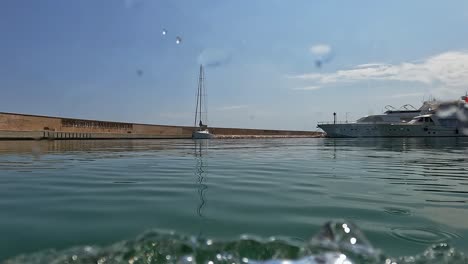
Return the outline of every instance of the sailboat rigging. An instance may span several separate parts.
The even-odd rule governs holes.
[[[207,124],[207,118],[206,95],[206,91],[204,85],[205,78],[204,73],[203,65],[200,65],[198,84],[197,95],[196,107],[195,116],[194,126],[195,130],[192,134],[192,138],[197,139],[208,139],[214,137],[209,132]]]

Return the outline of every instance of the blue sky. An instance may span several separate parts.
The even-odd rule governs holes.
[[[0,111],[146,123],[189,125],[193,123],[198,65],[201,61],[206,64],[206,87],[208,91],[209,124],[213,126],[316,130],[316,122],[331,119],[335,110],[340,119],[355,119],[367,114],[381,112],[385,105],[399,106],[408,103],[419,106],[424,98],[431,96],[453,100],[468,91],[468,1],[380,1],[240,0],[234,1],[86,0],[74,1],[52,0],[1,0],[0,8]],[[182,40],[181,45],[174,42],[178,35]],[[317,67],[317,60],[323,60],[321,67]]]

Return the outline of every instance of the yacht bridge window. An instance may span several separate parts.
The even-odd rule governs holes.
[[[415,122],[418,123],[434,123],[431,117],[420,117],[416,119]],[[415,121],[411,122],[414,123],[414,122]]]
[[[427,123],[433,123],[433,121],[431,117],[424,117],[424,122]]]
[[[368,117],[363,117],[357,120],[357,122],[368,122],[366,123],[373,122],[383,122],[383,118],[379,116],[366,116]]]

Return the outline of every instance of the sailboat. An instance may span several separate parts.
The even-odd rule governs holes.
[[[214,135],[210,133],[208,129],[207,124],[203,123],[203,119],[206,123],[207,117],[206,98],[206,91],[204,85],[204,74],[203,65],[200,65],[199,78],[198,83],[197,98],[195,115],[195,119],[194,126],[196,129],[192,134],[192,139],[209,139],[214,137]]]

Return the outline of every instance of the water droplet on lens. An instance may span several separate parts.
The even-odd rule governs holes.
[[[458,111],[457,112],[457,116],[458,120],[462,122],[466,122],[468,121],[468,117],[464,111],[460,110]]]
[[[73,255],[72,258],[73,261],[77,260],[78,257],[75,255]]]
[[[446,118],[456,113],[457,111],[457,107],[453,105],[454,106],[444,107],[440,107],[440,108],[437,112],[437,116],[441,118]]]
[[[355,243],[356,245],[357,239],[353,237],[350,239],[350,243],[354,245]]]
[[[176,44],[181,44],[182,40],[181,37],[177,36],[176,39]]]
[[[465,135],[468,135],[468,129],[467,128],[463,128],[465,129],[462,129],[462,133]]]
[[[167,34],[167,30],[165,29],[162,30],[162,35],[166,35]]]
[[[315,64],[317,68],[321,68],[323,63],[321,60],[317,60],[316,59]]]

